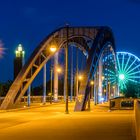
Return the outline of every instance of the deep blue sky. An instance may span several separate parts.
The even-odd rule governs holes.
[[[128,51],[135,54],[140,58],[140,0],[0,0],[0,40],[2,40],[5,48],[7,48],[6,52],[2,59],[0,59],[0,81],[5,81],[9,79],[12,79],[13,75],[13,65],[14,51],[18,43],[22,43],[25,49],[26,53],[26,57],[29,57],[31,53],[41,40],[52,31],[57,28],[64,25],[65,23],[69,23],[71,25],[81,26],[105,25],[110,26],[113,30],[116,41],[117,50],[122,51]]]

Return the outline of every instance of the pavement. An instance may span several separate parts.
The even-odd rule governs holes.
[[[108,111],[108,104],[105,104],[94,106],[91,101],[91,111],[77,112],[73,111],[74,107],[74,103],[69,103],[69,114],[65,114],[65,104],[61,103],[58,104],[48,105],[40,107],[32,107],[27,109],[21,110],[20,109],[15,111],[10,110],[10,112],[0,112],[0,140],[42,140],[40,139],[49,140],[105,140],[135,140],[134,117],[134,113],[132,110],[118,111]]]

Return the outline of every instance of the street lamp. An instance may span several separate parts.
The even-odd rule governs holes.
[[[59,75],[62,71],[61,67],[56,64],[54,66],[54,70],[53,68],[54,72],[54,94],[53,92],[54,97],[53,98],[56,103],[58,100],[59,84],[58,81]]]
[[[52,75],[53,71],[52,66],[52,61],[51,63],[51,88],[50,86],[51,89],[49,94],[50,96],[50,104],[52,104]],[[51,44],[49,48],[51,53],[52,53],[56,52],[57,48],[55,44]]]
[[[68,45],[69,33],[69,27],[67,24],[66,29],[66,40],[65,53],[65,81],[64,79],[65,83],[66,88],[65,86],[66,101],[66,108],[65,113],[68,114],[69,113],[68,104],[68,47],[69,43]]]
[[[83,79],[83,76],[81,75],[79,75],[78,78],[79,81]]]
[[[55,53],[57,49],[56,45],[52,44],[50,47],[50,51],[54,53],[54,51]]]
[[[88,97],[88,109],[90,112],[90,101],[91,93],[93,93],[93,91],[94,81],[92,79],[90,82],[91,90]]]
[[[50,95],[50,104],[52,104],[52,76],[53,70],[51,65],[51,88],[50,92],[51,90]]]
[[[115,98],[115,86],[111,87],[113,88],[113,95]]]
[[[108,94],[108,100],[110,100],[110,88],[111,86],[109,81],[108,84],[108,92],[109,96]]]
[[[52,84],[53,72],[53,67],[51,65],[51,86],[50,99],[50,104],[52,104],[52,93],[53,89],[52,88]],[[61,67],[57,66],[56,71],[59,73],[63,72],[62,71]]]
[[[63,72],[61,71],[63,70],[59,67],[58,66],[56,71],[59,73]]]
[[[91,87],[92,86],[94,85],[94,81],[92,79],[90,82]]]
[[[82,75],[78,75],[78,72],[76,75],[76,100],[78,97],[79,85],[79,80],[80,82],[83,78],[83,76]]]
[[[102,82],[105,78],[104,75],[103,77],[102,75]]]

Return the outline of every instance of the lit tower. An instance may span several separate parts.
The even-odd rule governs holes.
[[[20,71],[24,64],[24,60],[25,52],[23,49],[22,45],[20,44],[19,44],[15,52],[16,56],[14,60],[14,79],[15,79]]]

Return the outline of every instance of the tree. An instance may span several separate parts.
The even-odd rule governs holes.
[[[0,96],[6,96],[7,93],[9,89],[13,82],[14,81],[9,80],[8,81],[4,83],[0,83]]]
[[[140,86],[139,84],[131,82],[130,82],[126,84],[126,89],[125,87],[122,91],[125,97],[129,98],[130,97],[134,98],[138,97]]]

